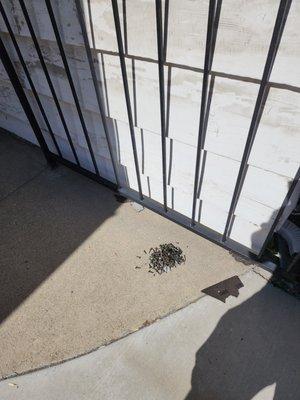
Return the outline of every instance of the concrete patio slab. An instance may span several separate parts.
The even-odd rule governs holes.
[[[235,260],[227,251],[148,210],[138,212],[128,203],[121,204],[116,201],[113,192],[90,180],[63,167],[52,170],[36,159],[36,148],[7,137],[0,144],[11,150],[9,160],[19,168],[11,168],[7,177],[5,169],[1,171],[1,180],[7,179],[7,196],[1,201],[0,214],[1,235],[0,246],[0,302],[1,325],[0,330],[0,375],[4,377],[52,364],[83,354],[121,337],[198,299],[202,289],[236,274],[241,274],[252,267]],[[154,276],[148,272],[146,250],[165,242],[178,242],[186,255],[186,263],[168,274]],[[20,170],[23,175],[21,186],[18,190]],[[24,162],[24,153],[29,155]]]
[[[42,153],[38,147],[30,146],[25,142],[11,135],[9,135],[1,129],[0,132],[0,200],[2,199],[27,182],[47,167],[46,163]]]
[[[265,278],[251,270],[240,277],[244,285],[237,298],[229,297],[225,304],[208,296],[204,296],[195,303],[125,338],[89,354],[65,363],[22,376],[0,382],[0,400],[63,400],[67,399],[84,400],[104,399],[109,400],[226,400],[294,400],[299,397],[300,389],[299,371],[300,349],[299,335],[300,327],[299,301],[267,283]]]

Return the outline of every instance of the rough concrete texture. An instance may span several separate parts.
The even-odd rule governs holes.
[[[250,271],[240,277],[244,285],[237,298],[229,297],[225,304],[208,296],[203,297],[195,303],[121,340],[87,355],[65,363],[30,374],[0,382],[0,396],[2,400],[63,400],[67,399],[78,400],[96,399],[119,400],[197,400],[263,400],[280,399],[293,400],[299,398],[300,386],[299,373],[300,343],[298,339],[300,327],[299,301],[270,285],[257,273]]]
[[[10,148],[11,166],[6,158],[1,158],[1,181],[6,177],[10,182],[6,187],[6,197],[1,201],[0,216],[1,233],[0,248],[1,257],[0,280],[1,284],[0,369],[2,376],[23,372],[82,354],[127,334],[199,298],[202,289],[235,274],[239,274],[252,267],[237,261],[225,250],[148,210],[138,212],[128,203],[121,204],[116,201],[113,192],[63,167],[59,167],[53,170],[46,168],[41,153],[36,149],[6,135],[2,135],[1,144],[3,148]],[[178,242],[186,255],[186,264],[167,274],[160,276],[148,273],[146,250],[165,242]],[[21,170],[24,178],[22,182],[19,176]],[[11,172],[6,176],[7,167]],[[32,178],[33,171],[37,176]]]
[[[27,182],[42,172],[46,167],[46,163],[44,159],[41,155],[41,151],[33,146],[28,146],[28,144],[19,140],[8,140],[7,135],[0,132],[0,157],[1,163],[0,184],[0,201]]]

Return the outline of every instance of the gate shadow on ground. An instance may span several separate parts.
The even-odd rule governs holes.
[[[7,192],[1,201],[0,214],[1,235],[0,282],[0,323],[6,318],[40,285],[96,230],[109,218],[113,215],[120,204],[115,199],[112,191],[62,166],[52,170],[46,166],[42,155],[39,150],[1,132],[0,149],[0,154],[5,156],[0,158],[0,182],[6,181]]]
[[[251,400],[261,391],[271,385],[275,385],[274,400],[294,400],[299,398],[300,388],[299,372],[300,368],[300,343],[299,339],[300,325],[300,304],[297,299],[278,289],[274,290],[270,283],[265,287],[240,305],[226,312],[206,342],[197,352],[191,380],[191,389],[185,400]],[[261,231],[251,237],[254,244],[260,237]]]

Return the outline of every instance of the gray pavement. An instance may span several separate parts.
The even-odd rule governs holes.
[[[6,183],[1,186],[0,202],[0,376],[5,377],[15,373],[21,373],[78,356],[124,336],[196,300],[202,295],[201,290],[233,275],[242,273],[254,267],[238,261],[227,251],[148,210],[138,211],[128,203],[117,202],[112,191],[66,168],[60,166],[53,170],[46,166],[40,150],[7,135],[0,133],[0,169],[0,182]],[[143,253],[160,243],[177,242],[186,255],[187,262],[170,273],[158,276],[148,273],[148,254]]]
[[[267,283],[260,273],[265,273],[258,269],[247,272],[240,277],[244,285],[237,298],[231,297],[226,300],[226,304],[208,296],[203,297],[193,304],[129,336],[89,354],[50,368],[0,382],[0,400],[92,400],[96,399],[117,400],[189,400],[193,399],[206,400],[298,400],[300,392],[299,365],[300,355],[300,343],[299,338],[300,324],[299,301]]]

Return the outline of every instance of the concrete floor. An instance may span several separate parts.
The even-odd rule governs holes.
[[[1,133],[0,138],[0,224],[1,228],[0,257],[0,377],[9,376],[75,357],[119,338],[198,299],[201,295],[201,290],[228,277],[248,271],[252,267],[237,261],[225,250],[148,210],[137,212],[129,203],[119,204],[111,191],[63,167],[52,170],[48,168],[39,149]],[[187,257],[186,264],[162,276],[154,276],[148,272],[146,250],[165,242],[179,242]]]
[[[244,285],[237,298],[229,297],[225,304],[208,296],[204,296],[195,303],[125,338],[89,354],[50,368],[0,382],[0,400],[63,400],[67,399],[78,400],[185,400],[295,400],[299,398],[300,388],[300,343],[299,338],[300,324],[299,301],[267,283],[260,274],[264,271],[251,270],[240,277]]]

